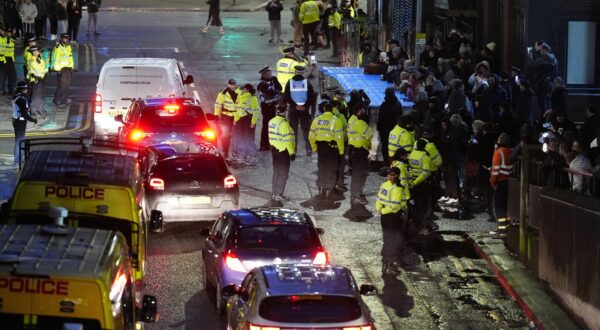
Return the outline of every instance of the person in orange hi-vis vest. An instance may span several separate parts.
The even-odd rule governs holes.
[[[492,161],[492,165],[490,175],[490,184],[493,189],[494,212],[498,224],[497,231],[491,232],[491,234],[495,234],[502,237],[506,235],[506,230],[508,227],[510,219],[507,215],[508,189],[508,180],[512,172],[513,166],[510,160],[512,152],[509,147],[510,139],[507,133],[502,133],[498,138]]]

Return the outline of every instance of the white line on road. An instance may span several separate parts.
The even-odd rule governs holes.
[[[176,47],[174,47],[174,51],[175,53],[179,53],[179,49]]]

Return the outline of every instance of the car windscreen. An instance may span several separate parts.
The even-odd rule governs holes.
[[[271,224],[267,225],[263,225],[243,227],[239,229],[236,241],[236,247],[245,250],[258,250],[278,252],[308,250],[317,248],[320,244],[315,230],[307,226],[291,225],[282,225]]]
[[[151,171],[155,172],[159,172],[165,179],[178,181],[192,179],[202,181],[221,181],[229,174],[224,160],[220,156],[208,155],[191,155],[187,156],[183,155],[161,160],[156,168]]]
[[[189,107],[183,106],[178,109],[169,111],[169,110],[162,107],[150,107],[143,110],[140,119],[140,126],[141,126],[148,130],[156,131],[165,130],[169,132],[173,131],[190,130],[196,131],[208,126],[204,113],[199,107]]]
[[[274,322],[297,323],[306,323],[310,324],[321,323],[336,323],[347,322],[358,319],[361,315],[362,311],[359,303],[355,298],[351,297],[323,295],[292,295],[290,296],[277,296],[265,298],[261,303],[259,309],[259,315],[263,318]]]

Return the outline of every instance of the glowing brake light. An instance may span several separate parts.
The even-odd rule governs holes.
[[[169,114],[173,114],[171,115],[177,114],[180,108],[180,106],[176,104],[168,104],[170,105],[166,105],[165,104],[164,109],[167,110],[168,115]]]
[[[269,326],[265,327],[264,326],[254,325],[250,323],[248,323],[248,329],[251,330],[280,330],[280,328],[278,327],[273,327]]]
[[[328,260],[327,253],[323,251],[318,251],[313,261],[313,264],[318,265],[326,265],[328,264]]]
[[[224,188],[233,188],[237,184],[237,180],[236,179],[233,175],[228,175],[224,180]]]
[[[146,133],[139,129],[134,129],[130,134],[130,140],[134,142],[137,142],[153,134],[151,133]]]
[[[225,257],[225,263],[229,269],[233,270],[234,271],[246,273],[247,272],[241,262],[233,252],[229,251],[228,252]]]
[[[366,325],[366,326],[348,327],[344,327],[343,330],[372,330],[372,326],[370,325]]]
[[[149,182],[150,187],[155,190],[164,190],[164,180],[159,178],[151,178]]]
[[[195,134],[195,135],[203,138],[209,141],[214,141],[216,138],[216,134],[213,129],[208,128],[202,131],[193,133]]]
[[[102,95],[100,94],[96,94],[95,99],[95,112],[97,113],[101,113],[102,111]]]

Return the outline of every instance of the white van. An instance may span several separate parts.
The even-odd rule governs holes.
[[[193,83],[193,77],[189,75],[185,78],[176,59],[156,58],[115,58],[108,61],[104,64],[100,73],[97,85],[95,101],[94,118],[96,135],[101,137],[109,135],[116,135],[122,123],[115,121],[114,117],[120,114],[125,116],[133,99],[142,98],[186,97],[186,85]]]

